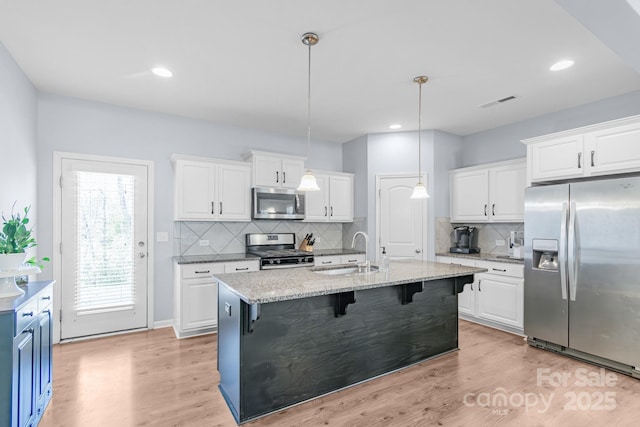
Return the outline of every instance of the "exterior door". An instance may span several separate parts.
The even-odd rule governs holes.
[[[148,191],[148,165],[62,158],[61,163],[62,175],[61,208],[61,338],[66,339],[147,327],[147,319]]]
[[[423,260],[426,248],[427,214],[427,204],[425,199],[415,200],[410,198],[417,179],[415,176],[400,176],[396,177],[381,177],[379,181],[380,187],[378,228],[379,238],[377,249],[381,252],[381,247],[385,247],[388,256],[392,259],[410,259]]]

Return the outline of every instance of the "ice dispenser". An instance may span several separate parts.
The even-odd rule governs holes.
[[[532,264],[536,269],[558,271],[558,241],[553,239],[533,239],[532,243],[533,255]]]

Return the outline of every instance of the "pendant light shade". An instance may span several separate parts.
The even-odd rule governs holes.
[[[421,99],[422,89],[422,85],[428,81],[428,76],[417,76],[413,81],[419,85],[419,90],[418,129],[418,158],[419,162],[418,173],[418,181],[412,192],[411,199],[425,199],[430,197],[422,181],[421,160],[421,117],[422,103]]]
[[[318,35],[314,33],[304,33],[301,39],[302,43],[308,46],[308,93],[307,126],[307,140],[308,144],[307,151],[307,159],[309,159],[311,143],[311,47],[318,43],[319,39]],[[320,189],[317,183],[316,179],[311,170],[307,169],[305,173],[302,177],[299,185],[297,188],[298,191],[319,191]]]

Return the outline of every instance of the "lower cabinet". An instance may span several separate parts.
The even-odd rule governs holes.
[[[0,351],[0,425],[14,427],[32,427],[37,426],[51,398],[52,392],[52,320],[51,316],[52,282],[35,282],[29,285],[30,289],[24,297],[17,297],[16,300],[24,300],[16,306],[16,310],[0,312],[0,348],[11,349],[12,351]],[[32,292],[32,288],[37,288],[37,292]]]
[[[188,264],[174,264],[174,330],[177,337],[182,338],[214,332],[217,330],[217,297],[218,293],[217,282],[212,278],[216,274],[246,272],[259,270],[259,260],[237,261]]]
[[[314,266],[322,266],[335,265],[346,264],[361,263],[365,261],[365,254],[351,254],[347,255],[336,255],[314,256]]]
[[[459,317],[511,332],[523,334],[523,304],[524,269],[523,265],[517,264],[491,262],[454,257],[437,257],[438,262],[458,264],[486,268],[488,272],[475,275],[474,282],[465,286],[464,292],[458,294],[458,304]]]

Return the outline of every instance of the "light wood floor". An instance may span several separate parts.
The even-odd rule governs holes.
[[[528,346],[520,337],[467,322],[460,321],[459,351],[250,422],[247,426],[489,426],[640,426],[640,381],[620,374],[612,374],[617,382],[612,388],[595,381],[601,372],[599,368]],[[234,426],[235,422],[217,388],[219,379],[216,369],[216,335],[177,340],[170,328],[54,346],[54,395],[40,425],[44,427],[206,426]],[[537,369],[547,369],[550,375],[570,375],[565,384],[558,385],[544,379],[538,380]],[[585,376],[592,381],[589,385],[581,385]],[[501,395],[507,399],[506,405],[499,399]],[[547,410],[541,398],[550,403]]]

